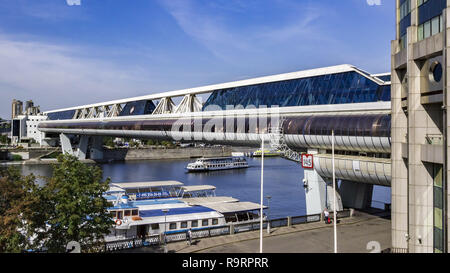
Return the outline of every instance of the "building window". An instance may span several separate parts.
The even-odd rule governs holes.
[[[440,16],[436,16],[438,17],[434,17],[431,21],[431,35],[435,35],[435,34],[439,33],[440,29],[439,24],[440,26],[439,19],[440,21]]]
[[[442,176],[443,166],[439,164],[433,164],[433,183],[434,181],[433,190],[433,208],[434,212],[433,223],[434,228],[433,229],[434,252],[439,253],[443,252],[445,242],[443,241],[444,237],[444,228],[443,224],[444,222],[444,216],[443,212],[444,206],[444,192],[442,184]]]
[[[443,17],[444,16],[440,15],[429,20],[418,26],[418,41],[420,41],[438,33],[442,32],[443,28]]]
[[[427,2],[429,0],[418,0],[417,3],[417,5],[418,7]]]
[[[400,10],[400,20],[407,16],[411,11],[411,9],[410,0],[406,0],[402,5],[401,3]]]
[[[422,24],[423,25],[419,25],[418,28],[418,40],[420,41],[424,39],[424,25]]]

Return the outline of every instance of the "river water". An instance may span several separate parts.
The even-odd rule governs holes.
[[[217,171],[205,173],[187,173],[185,169],[186,165],[194,160],[189,159],[181,160],[152,160],[117,162],[98,165],[103,171],[104,178],[110,177],[112,182],[136,182],[147,181],[176,180],[188,185],[211,185],[216,186],[216,196],[230,196],[239,200],[260,203],[261,158],[248,158],[249,168],[244,169]],[[303,187],[303,170],[297,163],[278,157],[264,159],[264,196],[271,195],[269,212],[272,219],[291,216],[306,215],[305,193]],[[372,207],[383,208],[383,203],[390,203],[390,187],[374,186]],[[20,165],[20,169],[24,175],[32,173],[38,176],[51,176],[52,170],[51,165]],[[266,197],[263,204],[267,205]]]

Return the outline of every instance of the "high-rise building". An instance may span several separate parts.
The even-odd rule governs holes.
[[[12,107],[12,119],[16,118],[17,116],[22,115],[23,111],[23,105],[22,101],[14,99],[13,98]]]
[[[32,100],[28,100],[27,102],[26,100],[24,112],[29,115],[31,114],[33,110],[34,104]]]
[[[391,87],[392,117],[391,132],[392,140],[391,151],[392,173],[392,249],[397,252],[448,252],[450,245],[448,234],[449,212],[449,187],[448,178],[450,174],[449,161],[449,138],[450,120],[447,116],[447,108],[450,103],[447,67],[450,67],[447,62],[450,44],[447,34],[450,29],[449,14],[450,1],[444,0],[396,0],[396,39],[391,42]]]

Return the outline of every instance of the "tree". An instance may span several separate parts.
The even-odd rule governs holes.
[[[110,147],[115,147],[115,143],[114,142],[113,137],[104,137],[103,140],[103,145]]]
[[[0,143],[2,143],[6,144],[10,141],[8,141],[8,137],[5,135],[0,135]]]
[[[91,167],[82,163],[75,157],[66,154],[58,156],[58,164],[53,166],[53,175],[47,182],[44,188],[42,196],[48,227],[40,236],[49,252],[64,252],[68,242],[73,241],[80,243],[82,250],[88,252],[92,251],[103,242],[104,235],[110,232],[113,222],[107,210],[109,203],[103,196],[104,192],[109,188],[109,178],[102,182],[102,173],[101,169],[95,166]]]
[[[22,176],[17,168],[10,168],[0,172],[0,252],[20,252],[26,249],[35,247],[33,240],[30,240],[35,233],[35,228],[42,227],[44,223],[43,219],[38,217],[40,208],[40,201],[38,197],[40,189],[35,182],[35,177],[32,175],[26,176]]]

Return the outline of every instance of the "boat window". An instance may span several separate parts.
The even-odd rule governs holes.
[[[177,223],[170,223],[169,229],[172,230],[177,228]]]
[[[154,230],[158,230],[159,228],[159,224],[151,224],[151,229]]]
[[[218,219],[214,218],[216,219],[212,219],[212,225],[218,225]]]
[[[181,228],[187,228],[187,222],[181,222]]]
[[[111,216],[112,218],[116,218],[116,211],[110,211]]]
[[[198,220],[193,220],[195,221],[191,221],[191,227],[198,227]]]
[[[118,211],[117,213],[117,217],[118,219],[122,219],[123,217],[123,211]]]
[[[130,216],[131,214],[131,210],[125,210],[124,212],[124,216]]]
[[[202,226],[208,226],[209,223],[207,222],[209,222],[208,219],[204,219],[206,220],[202,220]]]
[[[137,209],[133,210],[132,211],[132,216],[138,216],[139,214]]]

